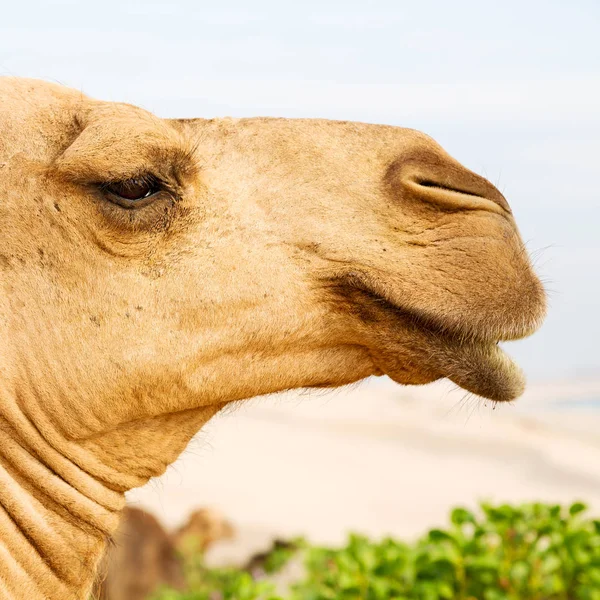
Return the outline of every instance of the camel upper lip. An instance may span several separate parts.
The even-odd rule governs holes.
[[[531,332],[529,328],[525,328],[517,332],[513,329],[505,331],[476,329],[457,326],[449,320],[445,322],[420,310],[399,304],[377,285],[352,272],[349,279],[344,278],[344,285],[348,283],[356,291],[362,294],[365,300],[377,303],[378,307],[396,315],[404,320],[412,323],[415,327],[440,337],[458,340],[462,343],[498,344],[502,342],[513,341],[527,337]]]

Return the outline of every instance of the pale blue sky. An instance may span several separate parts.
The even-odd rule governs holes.
[[[164,116],[276,115],[349,119],[414,127],[433,135],[453,155],[497,184],[511,202],[522,232],[551,291],[550,313],[546,325],[534,338],[507,347],[534,380],[581,374],[600,375],[600,122],[600,2],[596,0],[505,0],[501,2],[464,0],[274,2],[122,1],[84,2],[80,1],[18,1],[3,7],[0,25],[0,73],[57,80],[103,99],[133,102]]]

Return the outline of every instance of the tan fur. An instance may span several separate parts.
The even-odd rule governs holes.
[[[162,473],[204,423],[228,402],[295,387],[341,385],[384,372],[400,383],[423,383],[446,376],[467,389],[496,400],[513,399],[524,384],[517,368],[498,349],[495,342],[529,335],[544,315],[544,292],[533,272],[506,201],[490,183],[462,167],[426,135],[402,128],[320,120],[242,119],[167,121],[132,106],[94,101],[76,91],[39,81],[1,78],[0,83],[0,442],[3,469],[0,473],[0,598],[61,600],[86,597],[106,538],[116,527],[124,491]],[[149,173],[169,186],[147,207],[129,210],[109,202],[101,185]]]

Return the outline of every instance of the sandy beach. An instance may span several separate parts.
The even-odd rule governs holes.
[[[580,399],[600,398],[599,380],[533,385],[516,404],[496,406],[468,396],[445,382],[418,388],[399,387],[388,382],[372,381],[341,390],[324,392],[304,391],[257,399],[238,405],[215,419],[195,438],[179,461],[161,478],[129,494],[130,503],[150,510],[168,526],[178,525],[195,507],[214,506],[234,523],[239,533],[236,540],[215,546],[212,558],[217,562],[237,561],[267,545],[273,537],[303,535],[318,543],[340,543],[351,530],[373,535],[416,536],[429,527],[446,523],[449,509],[458,504],[473,507],[480,500],[519,502],[533,500],[568,502],[581,498],[600,514],[600,410],[583,407]]]

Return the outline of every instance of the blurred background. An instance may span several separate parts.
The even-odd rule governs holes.
[[[54,80],[102,99],[134,103],[165,117],[257,116],[318,117],[400,125],[425,131],[468,167],[486,176],[507,196],[551,299],[547,322],[535,337],[507,346],[527,372],[530,385],[522,401],[494,408],[441,382],[424,388],[401,388],[384,379],[329,393],[301,392],[252,401],[214,419],[166,476],[129,495],[132,505],[151,509],[167,526],[175,527],[197,506],[214,505],[236,524],[237,542],[214,549],[226,556],[256,549],[274,536],[302,534],[320,542],[338,543],[349,530],[411,537],[445,518],[450,505],[473,505],[482,497],[499,501],[584,499],[600,510],[600,246],[599,223],[600,199],[600,4],[595,0],[506,0],[494,3],[468,0],[375,1],[229,2],[105,0],[101,2],[16,2],[3,7],[0,29],[0,73]]]

